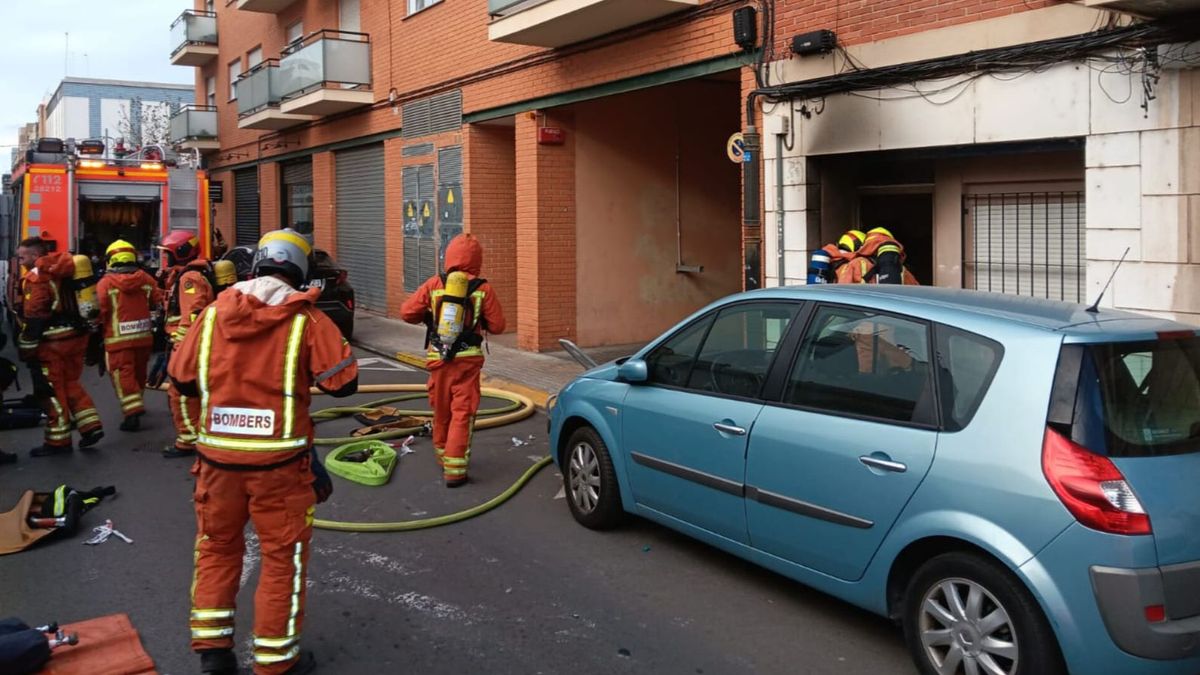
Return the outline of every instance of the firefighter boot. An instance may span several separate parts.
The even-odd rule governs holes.
[[[79,444],[80,448],[89,448],[97,444],[104,436],[103,429],[98,428],[82,434]]]
[[[73,447],[69,445],[58,446],[54,445],[46,445],[44,444],[31,449],[30,454],[33,457],[38,457],[49,456],[57,454],[65,454],[73,451]]]
[[[238,666],[236,658],[231,649],[211,649],[199,651],[201,662],[201,674],[206,675],[238,675]]]
[[[162,456],[169,459],[190,457],[194,457],[196,452],[194,448],[187,449],[178,447],[177,445],[172,445],[165,448],[162,452]]]
[[[306,650],[302,650],[299,657],[294,665],[285,672],[284,675],[306,675],[316,670],[316,662],[314,654],[310,651]]]
[[[140,430],[140,420],[142,413],[138,413],[125,417],[119,427],[121,431],[133,432]]]

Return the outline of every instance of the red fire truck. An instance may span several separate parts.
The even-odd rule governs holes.
[[[130,155],[118,156],[101,141],[43,138],[28,148],[13,169],[10,190],[11,207],[4,258],[7,262],[7,305],[12,308],[22,272],[15,258],[15,248],[22,239],[38,235],[56,240],[59,249],[92,257],[95,271],[99,272],[107,245],[119,238],[132,243],[147,266],[156,268],[161,260],[154,246],[168,230],[192,230],[198,233],[203,256],[212,257],[212,231],[208,176],[195,158],[166,152],[154,145]]]

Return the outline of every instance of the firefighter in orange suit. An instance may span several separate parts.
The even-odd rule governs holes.
[[[52,242],[39,238],[29,238],[20,242],[18,249],[19,263],[28,270],[23,278],[22,327],[18,340],[19,357],[30,366],[35,396],[41,401],[47,415],[43,444],[31,450],[31,456],[43,456],[72,451],[72,422],[81,435],[80,448],[94,446],[103,436],[102,424],[93,402],[80,383],[89,338],[79,318],[72,286],[76,266],[70,254],[54,251]]]
[[[837,283],[864,283],[920,285],[905,265],[906,257],[903,247],[886,228],[878,227],[868,231],[864,242],[855,253],[855,257],[837,270]]]
[[[402,303],[402,319],[409,323],[425,323],[429,328],[427,363],[429,369],[428,392],[434,411],[433,441],[447,487],[458,487],[466,483],[474,421],[480,399],[480,375],[484,361],[482,346],[484,333],[500,334],[506,329],[506,322],[501,306],[491,286],[479,276],[483,260],[483,248],[472,235],[464,234],[453,239],[447,247],[445,255],[446,274],[432,277]],[[460,303],[466,312],[460,337],[451,345],[441,347],[434,327],[446,302]],[[446,294],[446,276],[457,271],[464,272],[470,280],[465,297],[454,298]]]
[[[107,366],[124,418],[120,426],[121,431],[136,431],[140,429],[140,418],[145,412],[143,393],[153,341],[151,311],[161,304],[163,295],[153,278],[138,266],[136,249],[128,242],[119,239],[106,248],[107,272],[100,281],[97,289]]]
[[[165,328],[172,352],[185,337],[199,313],[215,299],[215,292],[208,278],[209,262],[199,257],[199,238],[194,232],[176,230],[167,233],[158,248],[165,253],[168,269],[166,281],[166,315]],[[200,403],[198,399],[181,394],[175,386],[169,386],[168,399],[176,430],[176,439],[173,445],[163,450],[163,456],[169,458],[194,456],[197,433],[196,421],[200,413]]]
[[[190,622],[193,649],[201,654],[201,673],[233,675],[238,670],[233,648],[235,605],[243,563],[245,524],[252,520],[261,544],[261,576],[255,597],[253,644],[255,674],[308,673],[316,666],[311,652],[300,650],[314,504],[327,499],[333,487],[313,448],[313,424],[309,414],[311,385],[335,396],[349,396],[357,390],[357,363],[336,325],[315,306],[320,290],[297,291],[306,279],[310,246],[303,237],[289,229],[264,234],[255,256],[254,278],[235,285],[204,310],[177,349],[167,370],[179,391],[201,400],[196,461],[193,466],[197,533]]]

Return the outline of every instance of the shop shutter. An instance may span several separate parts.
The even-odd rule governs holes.
[[[236,245],[241,246],[245,245],[256,246],[260,236],[260,207],[258,187],[258,168],[245,169],[234,171],[235,195],[235,233]]]
[[[336,205],[337,263],[349,272],[349,281],[355,290],[358,304],[367,309],[385,312],[387,305],[385,226],[385,164],[383,144],[373,144],[364,147],[338,151],[336,155]]]
[[[282,164],[282,180],[285,185],[292,184],[312,184],[313,180],[312,165],[311,158]]]
[[[441,148],[438,153],[438,228],[439,232],[438,269],[444,268],[445,251],[449,241],[462,232],[463,226],[463,192],[462,188],[463,172],[463,158],[461,146]]]

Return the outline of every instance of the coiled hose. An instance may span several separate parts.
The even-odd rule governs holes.
[[[321,529],[349,532],[391,532],[419,530],[460,522],[484,513],[500,505],[516,494],[543,468],[552,462],[551,456],[546,456],[525,471],[517,481],[497,496],[481,504],[456,513],[416,520],[387,522],[347,522],[315,518],[312,526]],[[322,409],[311,414],[314,422],[328,421],[373,410],[386,404],[427,398],[427,387],[423,384],[373,384],[359,386],[358,393],[392,393],[398,395],[370,402],[361,406],[344,406]],[[481,397],[507,400],[508,404],[498,407],[479,410],[475,429],[490,429],[524,420],[534,414],[535,406],[530,399],[519,394],[491,388],[482,388]],[[367,436],[318,438],[313,442],[318,445],[336,445],[363,440],[384,440],[407,436],[421,432],[422,426],[390,430]],[[426,408],[396,411],[401,416],[432,416],[432,410]],[[323,393],[313,388],[314,395]]]

